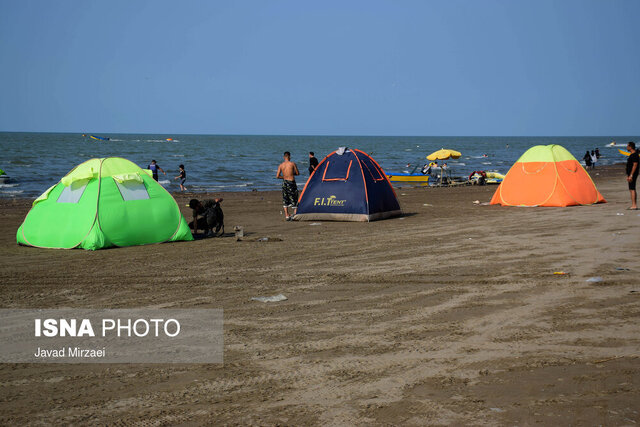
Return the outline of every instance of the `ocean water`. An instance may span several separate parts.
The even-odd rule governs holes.
[[[44,133],[18,133],[0,132],[0,166],[12,179],[9,183],[0,183],[0,197],[36,197],[56,182],[78,164],[91,158],[113,156],[124,157],[145,168],[154,158],[167,174],[167,178],[160,173],[160,183],[170,191],[179,191],[177,181],[173,179],[178,173],[178,164],[184,164],[187,174],[187,190],[198,192],[274,190],[281,186],[275,175],[284,151],[290,151],[301,172],[300,182],[308,177],[308,152],[313,151],[319,160],[340,146],[358,148],[372,155],[387,173],[409,171],[416,165],[424,165],[425,156],[441,148],[450,148],[462,152],[462,158],[447,162],[453,176],[464,176],[475,170],[493,170],[505,173],[527,148],[540,144],[561,144],[581,161],[586,150],[600,149],[601,157],[599,164],[610,164],[625,161],[616,148],[606,146],[614,139],[621,149],[631,140],[638,141],[639,137],[620,136],[614,137],[406,137],[352,136],[278,136],[119,134],[97,134],[111,138],[111,141],[96,141],[80,134]]]

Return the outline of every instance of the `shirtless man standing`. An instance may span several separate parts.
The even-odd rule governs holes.
[[[295,163],[290,160],[290,154],[288,151],[284,153],[284,161],[279,166],[277,172],[277,179],[283,179],[282,190],[283,200],[283,204],[286,220],[291,222],[292,218],[289,214],[289,208],[293,208],[297,207],[298,197],[298,191],[294,176],[299,175],[299,171]]]

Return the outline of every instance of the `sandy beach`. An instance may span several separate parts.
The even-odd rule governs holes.
[[[226,236],[195,241],[95,251],[35,249],[16,245],[15,232],[28,211],[31,199],[0,199],[0,307],[5,308],[224,308],[224,365],[172,365],[0,364],[0,424],[123,424],[168,425],[193,424],[328,425],[477,425],[634,425],[640,422],[640,347],[639,212],[627,210],[629,197],[622,164],[590,171],[607,204],[565,208],[509,208],[486,205],[497,187],[405,188],[396,190],[405,216],[371,223],[284,222],[279,192],[224,193]],[[275,303],[252,302],[251,297],[281,294],[289,300]],[[191,195],[175,195],[187,218],[191,213],[184,206]],[[244,241],[235,241],[233,226],[244,226]],[[597,275],[602,282],[586,282]]]

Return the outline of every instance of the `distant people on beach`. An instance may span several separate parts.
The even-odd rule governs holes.
[[[590,154],[591,158],[592,168],[595,169],[597,161],[597,157],[594,150],[592,150]]]
[[[220,204],[224,200],[221,198],[217,198],[213,200],[206,200],[202,202],[197,199],[191,199],[188,205],[192,209],[193,215],[193,221],[188,224],[189,227],[193,229],[193,235],[197,234],[198,229],[202,229],[206,237],[214,236],[213,231],[215,227],[215,235],[220,237],[224,232],[224,216]]]
[[[309,152],[309,166],[308,171],[309,169],[309,174],[312,174],[315,170],[317,167],[319,163],[317,158],[315,157],[314,152]]]
[[[439,168],[438,162],[436,161],[429,164],[429,169],[428,174],[432,177],[438,176],[437,175],[437,171],[435,170]]]
[[[640,166],[640,159],[639,154],[636,148],[635,142],[628,142],[627,147],[627,151],[631,153],[628,157],[626,167],[626,179],[628,183],[628,187],[630,192],[631,202],[631,206],[627,209],[634,210],[638,210],[637,201],[636,184],[639,172]]]
[[[283,205],[286,221],[291,221],[292,217],[289,213],[289,208],[294,209],[297,207],[298,199],[298,192],[295,177],[300,174],[296,164],[290,160],[291,157],[290,152],[286,151],[283,155],[284,161],[279,165],[276,178],[279,179],[283,179],[282,187]]]
[[[156,161],[157,160],[152,160],[150,166],[149,164],[148,169],[152,171],[152,175],[154,180],[158,181],[158,171],[161,171],[166,177],[166,175],[165,171],[161,168],[159,166]]]
[[[598,148],[595,149],[596,158],[599,159],[600,159],[601,156]]]
[[[425,163],[421,171],[422,175],[428,175],[432,176],[436,173],[435,169],[439,167],[437,161],[435,162]]]
[[[584,155],[583,159],[585,163],[586,169],[591,169],[592,163],[591,156],[588,150],[587,150],[585,155]]]
[[[186,172],[183,164],[179,164],[179,175],[173,178],[176,180],[180,179],[180,183],[179,183],[181,191],[186,191],[184,184],[186,180]]]

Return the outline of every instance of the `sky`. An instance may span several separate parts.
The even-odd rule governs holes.
[[[579,136],[640,135],[640,0],[392,0],[290,0],[178,1],[60,0],[0,0],[0,131],[195,134],[489,136]]]

